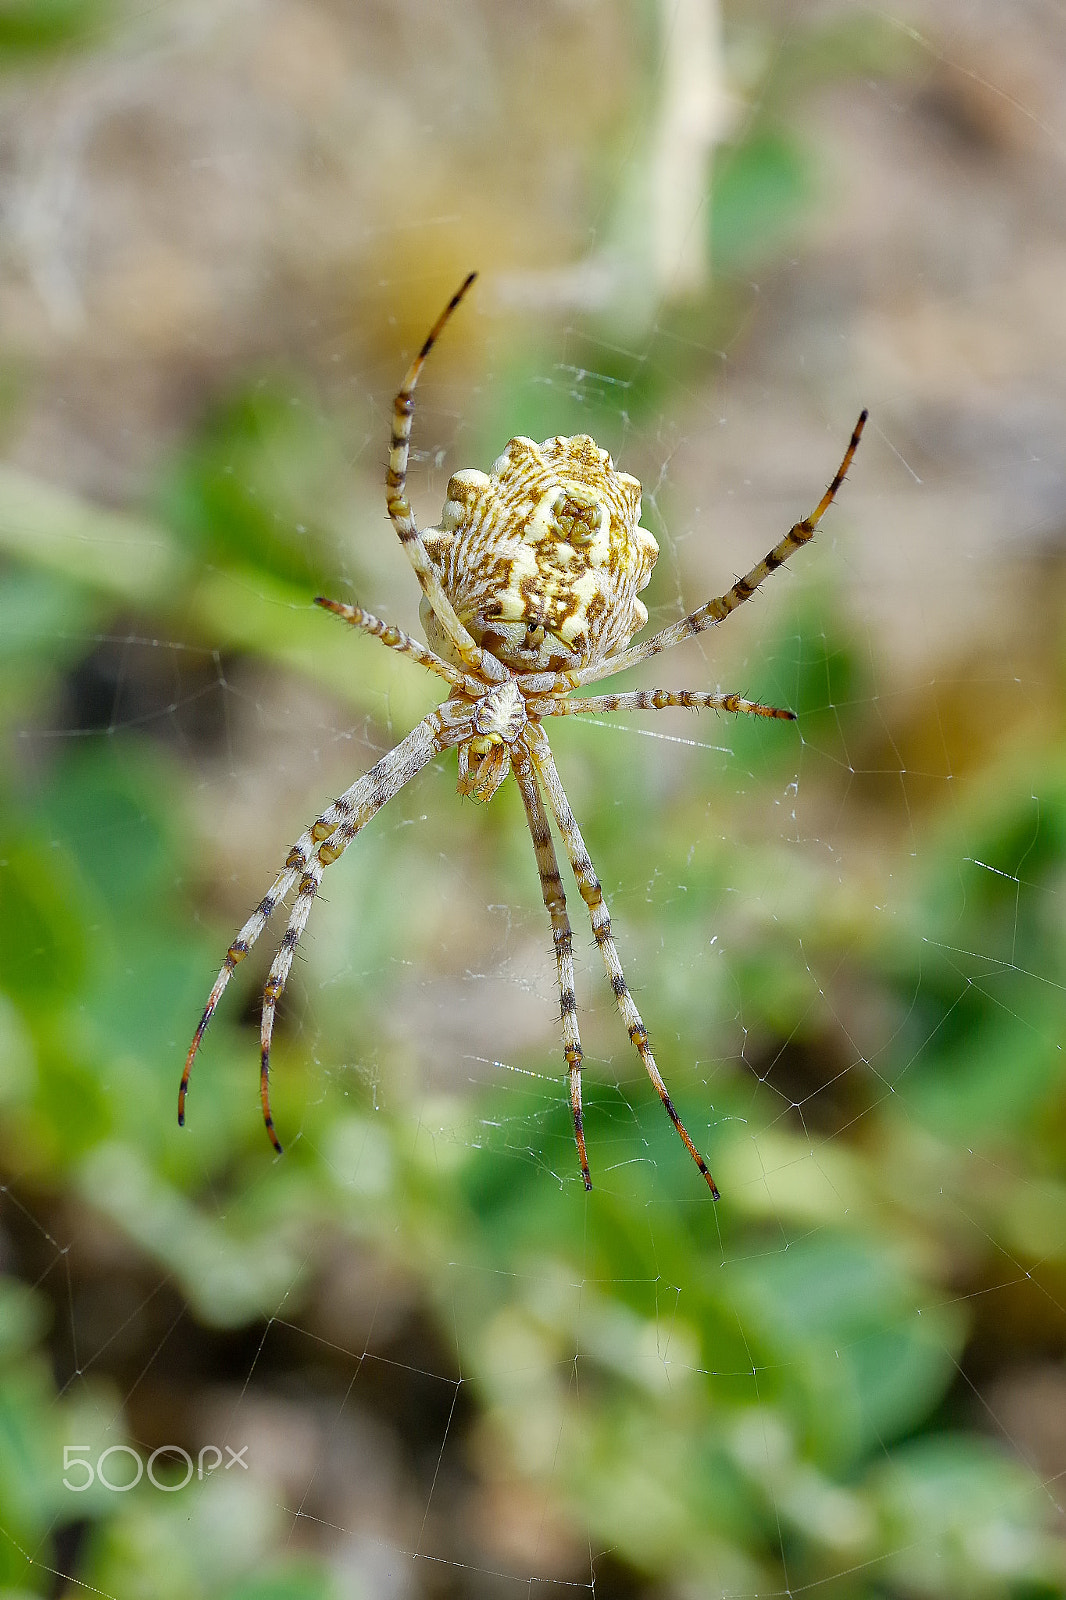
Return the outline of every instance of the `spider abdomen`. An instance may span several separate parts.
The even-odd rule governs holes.
[[[453,475],[439,526],[424,533],[424,543],[448,597],[475,640],[507,666],[520,671],[560,670],[587,665],[624,646],[647,621],[647,611],[636,595],[647,585],[659,550],[655,539],[640,523],[641,487],[636,478],[616,470],[610,456],[586,435],[535,441],[521,437],[511,440],[488,474],[471,470]],[[421,616],[431,646],[447,656],[449,641],[426,603]]]

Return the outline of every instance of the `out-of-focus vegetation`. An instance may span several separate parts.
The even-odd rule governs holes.
[[[13,466],[0,470],[0,1165],[5,1278],[0,1279],[0,1593],[307,1600],[354,1594],[498,1594],[593,1583],[600,1596],[802,1593],[841,1597],[1051,1597],[1066,1592],[1066,1545],[1053,1476],[996,1432],[993,1384],[1062,1355],[1066,1269],[1066,960],[1062,929],[1066,798],[1058,627],[1029,642],[1046,687],[1029,740],[973,735],[969,695],[885,695],[884,667],[840,599],[842,548],[864,536],[847,491],[804,575],[750,618],[746,692],[797,708],[798,728],[669,723],[696,743],[667,767],[653,744],[586,725],[552,731],[564,778],[612,902],[626,964],[673,1091],[724,1192],[713,1208],[608,1010],[593,950],[581,973],[589,1150],[596,1189],[582,1193],[554,1037],[514,1046],[498,1001],[476,1087],[457,1039],[496,975],[555,1014],[546,932],[521,808],[506,789],[487,811],[458,801],[449,760],[392,803],[327,881],[279,1029],[273,1096],[287,1155],[274,1162],[258,1119],[256,990],[280,926],[236,977],[197,1066],[184,1134],[175,1128],[176,1083],[190,1033],[229,937],[310,815],[433,702],[415,669],[311,610],[313,593],[378,584],[389,535],[372,480],[352,469],[350,439],[380,426],[387,388],[359,416],[288,375],[245,378],[206,404],[133,507],[102,507]],[[503,355],[464,465],[491,461],[501,428],[648,437],[714,376],[709,351],[738,325],[736,279],[658,322],[620,415],[601,312]],[[819,191],[817,160],[787,116],[793,94],[885,66],[861,30],[825,29],[783,50],[721,171],[710,209],[719,271],[761,270],[794,247]],[[203,1448],[249,1443],[249,1471],[219,1469],[179,1490],[180,1457],[126,1491],[64,1488],[64,1450]],[[602,384],[529,383],[588,354]],[[38,23],[63,35],[87,7],[52,5]],[[654,681],[693,681],[707,661],[687,656]],[[899,86],[914,65],[904,51],[887,63]],[[673,510],[669,484],[656,486],[652,516]],[[135,1469],[120,1450],[110,1470],[121,1485]]]

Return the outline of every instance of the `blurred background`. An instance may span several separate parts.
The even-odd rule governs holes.
[[[804,0],[393,0],[2,0],[0,56],[0,1594],[272,1600],[823,1595],[835,1600],[1066,1595],[1066,1092],[1066,743],[1066,17],[1048,0]],[[714,1207],[626,1041],[588,929],[574,910],[593,1194],[582,1191],[562,1078],[552,941],[513,783],[486,808],[456,796],[454,756],[432,765],[384,810],[325,881],[278,1018],[273,1104],[286,1156],[275,1159],[258,1114],[258,997],[282,919],[237,973],[205,1042],[180,1132],[175,1100],[184,1052],[225,949],[307,823],[436,703],[434,680],[310,605],[324,591],[417,632],[417,587],[383,511],[391,395],[438,309],[469,268],[482,276],[426,368],[415,420],[410,492],[422,526],[435,522],[451,471],[489,465],[512,434],[590,433],[644,484],[644,519],[662,550],[646,599],[658,627],[726,588],[818,501],[863,404],[872,417],[852,472],[815,542],[725,626],[612,686],[725,687],[797,709],[794,727],[672,712],[553,724],[557,762],[610,900],[623,961],[675,1099],[723,1190]]]

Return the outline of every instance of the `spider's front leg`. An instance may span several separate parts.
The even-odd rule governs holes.
[[[269,1097],[270,1050],[276,1009],[325,869],[338,859],[357,834],[389,799],[437,754],[470,735],[469,718],[452,702],[447,702],[425,718],[408,736],[330,805],[292,847],[283,870],[230,946],[188,1050],[179,1090],[178,1122],[184,1126],[186,1101],[193,1064],[208,1025],[235,968],[244,959],[264,929],[272,913],[299,880],[297,894],[283,938],[273,960],[262,995],[260,1095],[264,1119],[270,1140],[279,1154],[282,1148],[275,1133]]]
[[[570,1097],[575,1139],[585,1188],[591,1191],[592,1185],[588,1163],[583,1123],[581,1075],[583,1056],[578,1023],[574,976],[572,930],[566,908],[566,901],[548,821],[528,752],[519,742],[513,747],[511,757],[512,767],[524,802],[538,867],[544,902],[551,921],[556,955],[564,1052],[569,1075]]]
[[[715,1201],[719,1198],[719,1191],[705,1162],[678,1115],[651,1051],[647,1030],[628,988],[611,929],[610,918],[598,878],[557,772],[546,735],[539,725],[531,723],[523,737],[530,751],[536,772],[544,786],[551,809],[563,838],[580,893],[588,908],[595,940],[600,949],[616,1001],[630,1037],[674,1127],[705,1180]]]

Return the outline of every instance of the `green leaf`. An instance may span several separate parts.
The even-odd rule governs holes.
[[[63,857],[36,838],[8,834],[6,839],[0,837],[0,979],[15,1000],[30,1008],[53,1002],[78,990],[85,969],[87,929],[84,919],[84,899]]]
[[[811,162],[797,140],[786,132],[763,128],[743,144],[720,155],[713,182],[710,215],[712,257],[716,271],[727,274],[747,271],[778,254],[813,197],[814,182]]]

